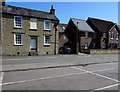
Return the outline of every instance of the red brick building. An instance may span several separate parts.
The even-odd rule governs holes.
[[[105,49],[112,48],[116,48],[119,46],[117,46],[116,47],[111,45],[115,45],[119,45],[119,33],[120,35],[119,30],[116,24],[110,21],[103,20],[94,18],[88,18],[87,22],[91,27],[94,31],[96,36],[95,39],[95,48],[98,49]],[[117,40],[113,38],[116,37],[117,37]],[[111,37],[112,35],[112,39]]]
[[[65,31],[65,34],[68,39],[68,45],[73,51],[73,53],[83,52],[84,53],[88,52],[90,49],[119,49],[120,47],[120,35],[119,37],[120,33],[119,26],[116,24],[110,21],[103,20],[94,18],[88,18],[87,21],[79,19],[71,18]]]
[[[65,34],[65,30],[67,26],[67,24],[60,24],[58,25],[59,37],[59,48],[65,45],[66,42],[68,42],[68,40]]]
[[[92,48],[93,48],[94,38],[93,40],[94,34],[94,33],[93,29],[89,26],[85,20],[78,19],[72,18],[71,18],[65,31],[65,33],[68,39],[68,43],[70,48],[72,48],[73,52],[73,53],[84,52],[84,51],[89,49]]]
[[[113,49],[119,49],[120,47],[120,35],[119,37],[120,33],[118,26],[115,24],[111,29],[109,32],[109,39],[108,44],[108,48]]]

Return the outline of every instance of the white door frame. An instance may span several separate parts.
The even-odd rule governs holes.
[[[37,37],[35,36],[30,36],[30,50],[37,50]]]

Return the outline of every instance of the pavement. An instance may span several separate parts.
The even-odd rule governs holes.
[[[102,54],[98,55],[94,54],[88,55],[90,54],[80,54],[78,55],[58,55],[42,56],[6,56],[2,57],[2,66],[0,66],[1,69],[2,67],[2,72],[19,71],[34,70],[39,69],[54,68],[61,67],[78,66],[85,66],[89,65],[94,64],[109,63],[118,62],[118,54]]]

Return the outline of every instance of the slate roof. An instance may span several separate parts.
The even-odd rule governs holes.
[[[66,28],[67,26],[67,24],[58,24],[61,26]]]
[[[48,13],[50,12],[46,12],[35,10],[33,10],[25,8],[18,7],[7,5],[6,5],[2,7],[2,13],[12,14],[22,16],[26,16],[33,17],[47,19],[54,20],[57,21],[55,20],[59,21],[59,19],[54,15]]]
[[[89,26],[85,20],[78,19],[74,18],[71,18],[71,19],[76,26],[77,27],[78,27],[79,31],[92,32],[94,32],[90,26]],[[77,24],[78,21],[78,25]]]
[[[67,26],[67,24],[60,24],[58,25],[63,28],[60,30],[59,29],[59,33],[64,33],[65,30]]]
[[[89,20],[98,28],[100,32],[107,32],[116,24],[110,21],[103,20],[94,18],[90,18],[89,16],[88,20]]]

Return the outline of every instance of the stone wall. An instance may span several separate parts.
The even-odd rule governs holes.
[[[46,53],[50,54],[54,54],[55,46],[55,34],[54,21],[51,21],[51,30],[48,31],[44,30],[44,19],[38,19],[38,29],[36,30],[31,30],[30,27],[30,17],[25,17],[24,15],[23,20],[23,28],[19,29],[18,28],[14,28],[14,15],[5,14],[4,13],[2,17],[3,29],[3,33],[2,31],[3,37],[3,42],[2,47],[3,47],[2,51],[2,55],[17,55],[18,51],[20,54],[18,55],[29,55],[27,54],[31,51],[30,48],[30,36],[36,36],[37,38],[37,51],[38,55],[45,55]],[[14,45],[14,33],[22,33],[23,37],[23,45],[19,46]],[[44,43],[44,35],[51,35],[51,45],[49,46],[45,46]],[[56,33],[56,53],[58,53],[58,30]]]
[[[120,53],[120,49],[91,49],[90,52],[90,54],[115,54]]]

